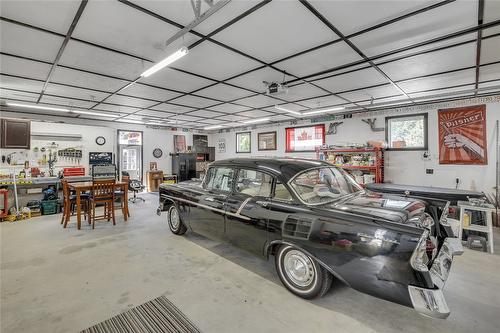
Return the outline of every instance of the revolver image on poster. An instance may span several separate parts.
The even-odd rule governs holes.
[[[453,134],[447,134],[444,138],[444,145],[448,148],[462,148],[466,150],[476,156],[480,159],[484,158],[484,149],[482,148],[476,143],[462,134],[457,134],[451,133]]]

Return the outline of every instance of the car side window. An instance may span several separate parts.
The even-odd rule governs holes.
[[[243,169],[239,170],[236,185],[236,192],[246,194],[252,196],[267,197],[271,197],[271,191],[272,187],[273,177],[265,173],[253,170]]]
[[[232,186],[234,175],[234,170],[230,168],[221,167],[217,168],[211,168],[209,169],[205,178],[205,182],[204,187],[208,190],[216,190],[229,192],[232,188]]]
[[[287,201],[293,201],[293,198],[291,194],[284,184],[279,181],[276,182],[274,197],[273,198],[278,200]]]

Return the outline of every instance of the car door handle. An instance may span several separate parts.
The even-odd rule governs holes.
[[[270,202],[264,201],[256,201],[257,204],[263,207],[268,207],[269,203]]]

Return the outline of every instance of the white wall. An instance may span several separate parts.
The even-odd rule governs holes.
[[[63,149],[68,147],[83,146],[83,158],[80,165],[85,166],[88,174],[88,153],[92,151],[99,152],[113,152],[116,159],[117,147],[117,129],[143,131],[143,168],[144,176],[149,167],[149,162],[157,162],[159,170],[163,170],[166,173],[171,173],[171,156],[168,154],[174,152],[173,135],[177,134],[186,136],[186,141],[188,146],[192,146],[193,140],[193,132],[184,132],[181,130],[176,131],[152,128],[141,125],[122,123],[103,122],[80,119],[70,119],[56,116],[28,115],[20,113],[2,112],[1,116],[7,118],[25,118],[32,119],[30,131],[40,133],[77,134],[82,136],[82,141],[68,141],[56,140],[59,145],[58,149]],[[32,150],[35,146],[40,148],[50,143],[49,141],[43,141],[32,139],[31,146],[31,151],[24,151],[16,149],[2,149],[1,155],[5,155],[15,151],[18,152],[23,152],[24,155],[17,154],[20,158],[18,163],[23,164],[26,156],[30,162],[30,166],[36,166],[37,159],[41,157],[41,153],[34,153]],[[56,171],[67,166],[75,166],[77,163],[64,163],[64,161],[60,161],[56,163]],[[106,144],[102,146],[96,145],[95,140],[99,136],[104,136],[106,139]],[[163,152],[162,157],[157,159],[153,155],[154,148],[160,148]],[[0,170],[5,171],[12,167],[0,162]],[[213,145],[212,135],[207,133],[209,146]],[[58,123],[62,121],[67,122],[71,122],[71,124],[65,123]],[[40,169],[48,171],[48,167]],[[39,121],[44,118],[48,121]],[[19,164],[16,168],[22,167]]]
[[[467,165],[439,165],[437,109],[428,111],[429,149],[431,161],[424,161],[421,157],[423,151],[386,151],[385,172],[385,178],[387,182],[405,184],[455,188],[455,179],[460,178],[459,188],[492,192],[495,185],[495,163],[498,150],[495,148],[496,142],[495,122],[500,119],[500,103],[489,103],[487,107],[487,121],[488,165],[481,166]],[[227,133],[218,133],[213,136],[214,145],[216,146],[219,138],[226,138],[226,153],[219,153],[216,148],[216,159],[239,157],[274,156],[301,157],[316,158],[316,153],[285,153],[285,128],[295,126],[293,125],[260,127],[252,130],[252,154],[235,153],[236,140],[234,131]],[[362,117],[354,117],[349,119],[343,119],[343,124],[339,126],[337,134],[326,136],[326,144],[366,143],[367,140],[385,140],[385,132],[372,132],[367,124],[361,121]],[[257,151],[257,133],[265,132],[277,130],[277,151]],[[376,116],[377,120],[376,127],[385,127],[385,116]],[[426,168],[434,169],[434,174],[426,174]],[[418,111],[412,113],[423,113],[427,111]],[[328,129],[328,121],[325,128]]]

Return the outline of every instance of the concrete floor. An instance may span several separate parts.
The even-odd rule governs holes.
[[[468,250],[456,260],[445,289],[445,295],[452,313],[447,320],[430,319],[421,316],[411,309],[365,295],[334,281],[334,288],[321,300],[305,301],[289,293],[280,283],[275,274],[273,262],[260,259],[227,245],[216,243],[192,234],[182,237],[170,233],[165,222],[165,216],[159,217],[154,214],[157,198],[152,195],[142,194],[149,201],[131,205],[132,218],[124,223],[120,215],[116,226],[103,222],[97,223],[95,231],[86,225],[78,232],[73,221],[66,230],[59,225],[59,215],[32,219],[26,222],[0,223],[1,251],[1,276],[0,329],[1,333],[20,332],[75,332],[164,294],[205,332],[455,332],[498,332],[500,308],[500,256]]]

